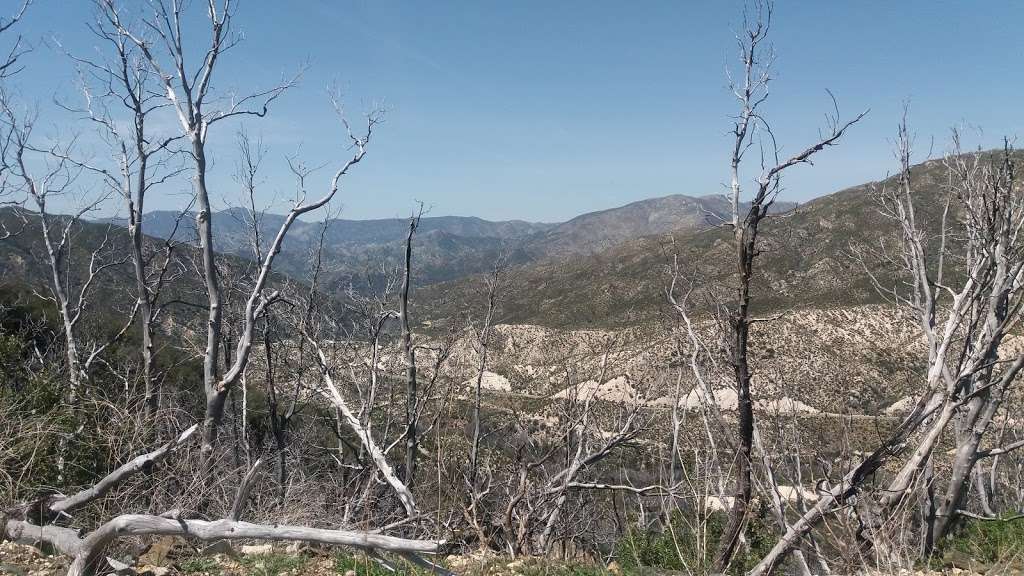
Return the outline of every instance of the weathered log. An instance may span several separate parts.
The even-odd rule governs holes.
[[[49,525],[39,526],[25,520],[8,519],[5,523],[3,538],[14,542],[36,546],[43,544],[48,544],[64,555],[76,556],[81,551],[82,539],[77,531],[71,528]]]
[[[111,520],[80,540],[74,560],[68,572],[68,576],[83,576],[112,541],[119,537],[138,535],[178,535],[205,541],[216,540],[257,539],[275,541],[303,541],[346,546],[364,550],[374,550],[398,553],[403,555],[421,553],[439,553],[444,541],[406,539],[358,531],[320,529],[299,526],[255,524],[224,519],[213,521],[174,519],[148,515],[122,515]]]

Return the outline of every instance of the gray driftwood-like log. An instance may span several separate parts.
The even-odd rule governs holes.
[[[146,535],[175,535],[207,541],[218,540],[256,539],[275,541],[303,541],[346,546],[362,550],[394,552],[441,573],[448,573],[434,564],[421,560],[416,554],[430,554],[439,552],[444,545],[443,541],[405,539],[362,531],[335,530],[283,525],[264,525],[224,519],[214,521],[188,520],[148,515],[123,515],[112,519],[82,538],[74,529],[54,526],[38,526],[24,520],[8,520],[6,524],[6,537],[19,542],[37,543],[44,542],[74,558],[67,576],[81,576],[87,574],[109,544],[119,537]]]
[[[180,518],[176,512],[159,516],[135,514],[117,516],[83,537],[78,530],[51,524],[36,525],[23,514],[9,512],[3,524],[3,538],[22,543],[50,545],[59,552],[74,558],[68,576],[79,576],[90,574],[105,548],[116,539],[125,536],[156,535],[176,535],[205,541],[251,539],[278,541],[303,541],[346,546],[362,550],[395,553],[442,574],[449,574],[446,570],[415,555],[438,553],[444,544],[443,540],[414,540],[383,535],[370,531],[332,530],[299,526],[254,524],[233,519],[222,519],[211,521]],[[172,441],[153,451],[135,457],[109,474],[94,485],[71,496],[53,498],[46,510],[55,517],[99,498],[126,479],[164,459],[197,431],[199,425],[193,425]],[[244,492],[250,483],[254,466],[239,492]],[[244,503],[245,495],[240,493],[238,501]]]
[[[68,572],[68,576],[81,576],[86,574],[108,544],[119,537],[135,535],[177,535],[206,541],[219,540],[255,539],[277,541],[304,541],[347,546],[359,549],[403,553],[437,553],[443,545],[443,541],[411,540],[359,531],[333,530],[284,525],[272,526],[224,519],[212,521],[176,519],[145,515],[125,515],[114,518],[81,540],[74,560]]]

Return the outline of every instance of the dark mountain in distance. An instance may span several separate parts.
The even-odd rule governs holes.
[[[499,258],[514,266],[600,252],[632,239],[671,232],[702,229],[719,224],[729,211],[728,201],[722,195],[695,197],[680,194],[634,202],[620,207],[584,214],[565,222],[553,224],[518,221],[490,221],[474,217],[444,216],[423,216],[415,240],[414,275],[419,286],[453,280],[489,270]],[[400,266],[403,242],[408,232],[409,220],[404,218],[367,220],[332,219],[327,221],[324,236],[323,275],[327,290],[364,289],[375,284],[383,274]],[[301,278],[308,278],[310,257],[320,238],[323,222],[298,221],[293,225],[276,263],[279,272]],[[251,212],[241,208],[234,208],[213,214],[216,249],[220,252],[252,258]],[[157,211],[145,214],[145,232],[153,237],[166,238],[177,228],[176,239],[184,241],[195,240],[194,215],[189,214],[179,220],[179,212]],[[284,220],[283,214],[259,214],[261,236],[264,243],[269,242]],[[780,209],[789,210],[793,205],[780,203]],[[124,221],[110,220],[121,226]]]
[[[550,224],[524,222],[515,220],[495,222],[473,217],[445,216],[438,217],[424,216],[420,223],[419,233],[438,231],[461,236],[503,239],[521,237],[549,228]],[[409,220],[405,218],[361,220],[329,219],[325,241],[327,245],[344,244],[385,244],[403,237],[407,233]],[[233,208],[214,213],[213,219],[215,233],[219,236],[214,240],[226,244],[221,248],[227,251],[236,251],[237,245],[246,243],[251,235],[251,217],[249,209]],[[147,234],[166,239],[172,232],[180,213],[173,211],[154,211],[144,215],[144,224]],[[298,220],[294,223],[286,241],[293,244],[305,244],[319,236],[323,222]],[[261,232],[276,231],[284,219],[284,215],[267,213],[258,216],[261,220]],[[178,233],[180,238],[189,238],[195,235],[194,215],[190,214],[182,220]],[[124,220],[112,220],[118,224],[124,225]]]

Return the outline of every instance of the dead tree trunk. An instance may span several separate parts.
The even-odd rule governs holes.
[[[738,400],[738,410],[733,473],[734,501],[716,552],[714,566],[717,571],[725,571],[736,553],[746,522],[752,494],[752,454],[755,423],[751,390],[752,371],[749,356],[749,337],[751,324],[763,319],[752,318],[750,312],[760,224],[768,215],[781,189],[781,174],[792,166],[810,163],[813,156],[825,148],[835,146],[849,128],[863,117],[863,113],[844,123],[835,115],[828,118],[828,132],[816,143],[789,159],[782,160],[771,128],[760,114],[759,107],[767,100],[773,55],[770,48],[763,48],[771,25],[772,7],[771,2],[758,2],[755,22],[744,19],[744,28],[737,40],[740,48],[742,75],[730,85],[741,107],[731,132],[734,137],[730,160],[731,202],[731,221],[725,223],[732,228],[735,261],[736,297],[731,304],[723,306],[731,334],[727,356],[732,367]],[[762,152],[762,157],[774,158],[774,164],[762,162],[763,169],[755,181],[755,191],[746,208],[742,199],[741,170],[745,153],[754,143],[756,131],[766,132],[774,148]]]
[[[738,545],[748,513],[748,509],[752,494],[752,456],[754,428],[753,402],[750,388],[751,376],[748,358],[750,319],[749,315],[750,301],[750,286],[752,281],[758,226],[761,219],[759,206],[753,206],[746,220],[746,225],[736,228],[737,256],[737,271],[739,276],[738,305],[730,319],[730,327],[733,333],[731,359],[737,391],[737,438],[733,466],[734,500],[729,512],[728,520],[717,549],[715,563],[716,569],[724,571],[729,565]]]
[[[404,261],[404,270],[399,312],[401,325],[401,335],[405,361],[406,393],[405,440],[405,459],[404,482],[411,489],[415,483],[417,453],[419,449],[418,442],[418,399],[416,358],[409,318],[409,300],[411,285],[412,246],[414,235],[419,223],[419,214],[410,219],[409,229],[405,244]]]
[[[119,8],[113,0],[99,0],[99,7],[106,24],[133,44],[159,80],[168,104],[179,120],[182,137],[188,140],[191,154],[194,189],[197,204],[196,225],[202,261],[202,273],[207,300],[206,345],[203,356],[203,381],[206,406],[202,434],[202,452],[204,461],[208,461],[211,456],[224,410],[227,393],[233,381],[219,379],[219,353],[222,337],[222,295],[215,254],[211,203],[207,177],[209,160],[207,146],[209,128],[215,123],[225,119],[245,115],[261,117],[266,115],[269,105],[295,82],[286,81],[268,90],[240,98],[234,98],[222,108],[211,108],[219,104],[210,102],[211,86],[220,55],[235,43],[230,36],[234,5],[228,0],[220,4],[212,0],[206,7],[211,32],[209,44],[195,70],[188,70],[185,29],[182,7],[176,3],[168,4],[162,0],[154,4],[154,16],[137,24],[139,28],[133,30],[127,22],[122,21]],[[155,43],[149,41],[149,34],[156,34],[163,41]],[[153,51],[158,45],[165,51],[161,56]]]
[[[487,305],[483,323],[477,335],[477,344],[480,356],[475,379],[472,418],[471,422],[472,432],[469,459],[469,484],[471,492],[470,513],[476,523],[477,509],[479,502],[478,486],[479,464],[479,456],[482,433],[482,421],[481,416],[483,380],[487,366],[493,319],[497,302],[497,293],[500,279],[501,267],[500,262],[494,268],[486,283],[486,299]]]
[[[323,395],[339,409],[344,421],[357,437],[365,450],[369,455],[374,465],[397,496],[406,512],[407,516],[412,517],[418,515],[418,509],[413,495],[409,488],[395,473],[384,452],[377,443],[370,429],[363,426],[356,414],[351,408],[334,381],[327,358],[317,342],[311,336],[305,335],[306,339],[315,352],[315,357],[321,372],[322,381],[326,389]]]
[[[80,110],[108,139],[116,169],[72,160],[78,166],[100,177],[110,189],[122,198],[128,215],[129,250],[135,286],[140,339],[141,375],[144,391],[143,405],[147,419],[157,411],[158,403],[154,350],[155,316],[161,290],[165,284],[174,246],[173,239],[180,223],[180,216],[164,244],[163,262],[153,262],[147,254],[143,220],[147,195],[154,188],[180,173],[182,169],[169,165],[169,148],[181,138],[174,136],[156,139],[149,126],[151,115],[162,108],[151,89],[151,73],[145,60],[141,59],[130,38],[101,15],[93,27],[93,32],[111,48],[112,55],[94,59],[70,55],[73,60],[93,71],[90,82],[83,83],[84,108]],[[118,117],[113,111],[121,108],[125,117]]]

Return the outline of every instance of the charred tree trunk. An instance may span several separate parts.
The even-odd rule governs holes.
[[[754,422],[753,403],[750,390],[751,374],[748,357],[750,322],[749,314],[750,302],[750,287],[752,279],[758,227],[761,219],[759,207],[754,206],[745,219],[745,225],[736,229],[737,243],[737,259],[739,282],[738,305],[730,321],[733,332],[732,364],[737,388],[738,434],[734,459],[734,502],[729,511],[728,521],[721,537],[715,557],[715,568],[723,572],[731,561],[741,540],[752,495],[752,455],[754,435]]]
[[[406,392],[405,468],[404,482],[411,490],[415,483],[417,453],[419,448],[418,443],[418,408],[417,370],[415,353],[409,319],[409,298],[411,287],[412,242],[419,223],[419,215],[410,219],[409,232],[406,240],[404,260],[405,264],[400,305],[400,316],[403,346],[405,358]]]

